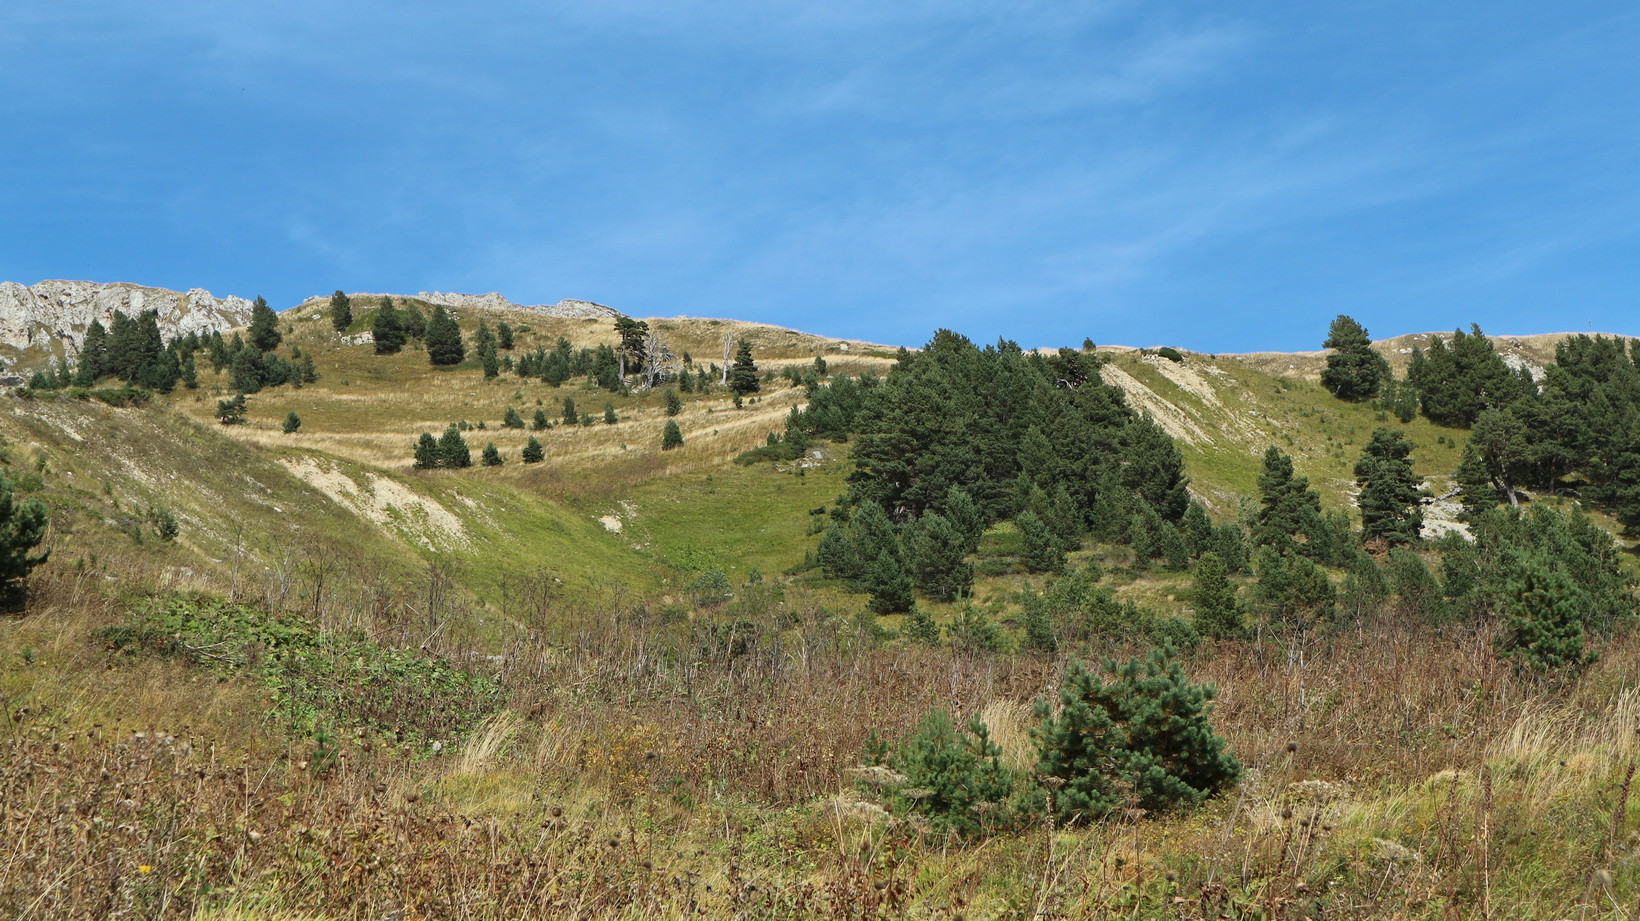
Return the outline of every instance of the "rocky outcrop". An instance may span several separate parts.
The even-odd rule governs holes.
[[[0,352],[9,367],[41,366],[59,358],[73,359],[78,353],[83,334],[94,319],[108,326],[116,309],[131,317],[146,310],[155,310],[160,328],[166,338],[228,329],[248,324],[253,304],[240,297],[217,298],[204,289],[191,289],[185,293],[124,283],[104,284],[80,281],[49,280],[30,286],[0,281]]]
[[[496,292],[478,295],[438,292],[420,292],[417,297],[429,302],[455,308],[481,308],[523,310],[537,312],[551,317],[613,319],[623,315],[612,308],[591,302],[578,300],[561,300],[553,305],[518,305]]]

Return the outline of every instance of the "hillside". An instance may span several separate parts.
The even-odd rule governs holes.
[[[1260,614],[1256,632],[1221,640],[1196,634],[1195,570],[1146,564],[1128,544],[1080,539],[1068,564],[1124,604],[1050,654],[1027,645],[1034,601],[1088,588],[1023,566],[1021,529],[999,521],[979,541],[967,600],[917,602],[936,624],[934,642],[917,641],[910,616],[870,614],[863,596],[810,564],[833,501],[848,489],[855,441],[815,440],[797,461],[735,462],[782,431],[809,394],[780,371],[886,375],[894,349],[751,323],[680,317],[647,320],[694,369],[724,363],[724,338],[748,341],[766,378],[740,408],[723,388],[683,394],[675,417],[660,393],[484,374],[476,359],[439,369],[417,341],[397,355],[376,356],[368,330],[380,296],[359,294],[350,330],[335,331],[319,298],[281,315],[282,355],[311,357],[318,380],[251,393],[244,425],[216,422],[231,376],[200,359],[197,388],[135,401],[118,390],[0,394],[0,460],[22,496],[49,504],[51,560],[35,571],[28,608],[0,618],[3,812],[0,907],[30,918],[176,913],[202,919],[404,917],[1178,918],[1545,917],[1573,903],[1631,905],[1640,892],[1632,872],[1639,649],[1627,629],[1601,636],[1598,659],[1576,682],[1537,681],[1499,657],[1499,619],[1429,614],[1415,577],[1450,578],[1433,546],[1384,561],[1376,606],[1359,608],[1361,570],[1327,564],[1323,578],[1356,601],[1298,627]],[[1245,769],[1238,784],[1191,811],[1117,810],[1099,822],[998,824],[976,839],[950,838],[919,812],[923,791],[891,799],[893,770],[860,767],[871,739],[906,740],[931,707],[982,720],[1009,770],[1034,778],[1033,700],[1064,684],[1066,658],[1130,654],[1174,636],[1190,676],[1218,686],[1214,724]],[[1265,448],[1281,447],[1331,510],[1354,509],[1354,464],[1379,426],[1407,435],[1415,472],[1444,493],[1468,433],[1336,400],[1318,384],[1321,355],[1181,355],[1104,347],[1102,375],[1176,440],[1194,496],[1224,526],[1256,501]],[[429,293],[394,301],[451,308],[469,344],[480,322],[513,327],[512,360],[563,339],[580,349],[614,344],[613,312],[584,301],[522,307],[497,296]],[[473,455],[493,441],[504,463],[456,470],[416,469],[415,440],[456,422]],[[1542,366],[1556,336],[1500,341],[1505,356]],[[1429,507],[1429,537],[1456,526],[1451,505]],[[1229,580],[1254,612],[1256,576]],[[684,445],[661,451],[666,422],[678,423]],[[520,463],[530,437],[544,445],[542,464]],[[562,424],[566,397],[593,424]],[[1394,362],[1417,336],[1379,343]]]

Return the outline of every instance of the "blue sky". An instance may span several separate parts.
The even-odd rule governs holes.
[[[1378,336],[1479,324],[1497,334],[1590,329],[1640,335],[1640,6],[1630,2],[1246,2],[1242,3],[605,0],[599,3],[154,0],[5,0],[0,12],[0,280],[68,277],[265,296],[278,308],[339,288],[357,291],[499,291],[522,304],[590,298],[634,315],[725,316],[914,346],[939,327],[1036,346],[1100,342],[1227,351],[1317,348],[1333,315],[1348,312]]]

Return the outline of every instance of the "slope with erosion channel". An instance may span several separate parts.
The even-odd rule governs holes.
[[[1148,413],[1174,437],[1184,455],[1193,493],[1219,517],[1234,516],[1243,497],[1258,496],[1257,481],[1266,449],[1273,445],[1292,456],[1297,472],[1308,477],[1328,508],[1350,508],[1355,492],[1353,468],[1375,428],[1385,426],[1402,430],[1415,444],[1414,467],[1436,491],[1442,491],[1461,460],[1461,447],[1468,433],[1435,425],[1420,416],[1405,424],[1367,403],[1351,403],[1337,399],[1307,375],[1278,373],[1263,356],[1207,355],[1185,352],[1180,363],[1138,350],[1101,349],[1108,362],[1104,370],[1105,381],[1121,388],[1133,406]]]
[[[585,516],[476,471],[410,475],[364,465],[295,444],[261,446],[225,436],[231,429],[195,422],[157,400],[145,408],[120,408],[67,398],[10,396],[0,426],[14,470],[27,470],[22,486],[52,507],[53,532],[47,544],[60,554],[130,562],[180,587],[274,595],[295,604],[321,572],[331,589],[402,599],[419,593],[433,565],[475,601],[477,634],[497,638],[492,626],[512,617],[510,602],[525,578],[550,582],[557,593],[593,594],[615,577],[639,587],[657,584],[656,568]],[[177,527],[174,541],[159,538],[158,515],[172,515]]]

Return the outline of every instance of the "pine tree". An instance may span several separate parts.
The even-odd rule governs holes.
[[[524,422],[521,416],[514,407],[509,406],[505,411],[502,423],[504,428],[519,429],[524,428]]]
[[[966,537],[941,515],[931,512],[921,515],[908,529],[905,539],[905,551],[914,585],[930,598],[948,602],[966,593],[972,584],[973,569],[965,560],[968,551]]]
[[[1466,517],[1494,507],[1500,498],[1499,492],[1487,463],[1472,440],[1465,445],[1459,467],[1453,477],[1461,491],[1460,499],[1465,509]]]
[[[402,348],[405,341],[405,333],[400,316],[390,297],[384,297],[372,323],[372,334],[374,342],[375,353],[379,355],[397,354]]]
[[[1242,607],[1234,584],[1229,580],[1225,564],[1215,553],[1205,552],[1196,564],[1193,583],[1193,593],[1195,604],[1195,624],[1202,634],[1217,638],[1229,639],[1241,636],[1245,629]]]
[[[450,468],[465,468],[471,466],[471,453],[456,424],[450,424],[438,442],[439,466]]]
[[[498,322],[497,331],[497,347],[502,350],[511,351],[514,347],[514,331],[510,324],[503,320]]]
[[[612,425],[617,424],[619,420],[615,410],[614,403],[606,401],[604,409],[603,419],[604,424]]]
[[[36,499],[22,500],[15,495],[14,485],[6,472],[0,469],[0,610],[13,610],[20,608],[26,597],[26,579],[34,567],[46,561],[50,552],[33,553],[34,549],[43,541],[48,523],[48,511],[44,503]]]
[[[562,408],[562,424],[569,426],[573,426],[579,423],[579,416],[576,405],[573,398],[567,396],[563,399]]]
[[[674,420],[668,420],[664,429],[661,447],[663,451],[680,447],[685,443],[680,429]]]
[[[430,362],[438,366],[449,366],[459,364],[465,357],[465,348],[458,325],[442,305],[435,305],[428,321],[424,338]]]
[[[93,319],[87,328],[78,358],[79,369],[85,386],[91,385],[99,378],[108,373],[109,359],[109,344],[107,331],[99,320]]]
[[[526,464],[542,462],[544,458],[544,450],[542,445],[536,437],[532,436],[527,441],[521,453],[522,462]]]
[[[1204,507],[1192,498],[1189,503],[1180,525],[1181,532],[1191,555],[1196,558],[1212,549],[1214,536],[1214,526]]]
[[[401,316],[401,319],[405,334],[410,338],[421,340],[425,337],[428,322],[426,316],[415,302],[407,302]]]
[[[423,432],[416,445],[415,452],[414,467],[422,469],[429,469],[441,466],[441,457],[438,440],[430,432]]]
[[[293,409],[288,413],[283,423],[282,430],[284,434],[291,434],[297,432],[300,428],[302,423],[298,414]]]
[[[968,837],[1007,826],[1013,820],[1007,804],[1015,784],[1013,772],[1003,764],[1001,748],[990,738],[988,727],[977,716],[971,719],[965,732],[958,730],[944,710],[930,710],[913,733],[886,761],[889,768],[906,779],[890,795],[895,810],[925,816],[935,826]]]
[[[1424,493],[1420,479],[1413,471],[1410,455],[1414,445],[1400,431],[1379,427],[1374,433],[1354,471],[1360,491],[1358,500],[1362,521],[1363,540],[1382,539],[1393,545],[1419,541],[1423,518],[1421,504]]]
[[[819,541],[816,553],[816,560],[827,577],[844,580],[852,585],[863,583],[864,565],[849,536],[837,521],[829,522]]]
[[[987,525],[983,511],[968,492],[958,487],[952,487],[946,494],[943,505],[943,511],[946,518],[963,538],[963,546],[965,555],[976,553]]]
[[[897,553],[883,553],[866,563],[864,579],[869,596],[868,607],[879,615],[908,612],[914,604],[914,586]]]
[[[261,352],[270,352],[277,348],[282,340],[282,335],[278,329],[278,316],[259,295],[254,302],[248,332],[250,343]]]
[[[1583,619],[1589,604],[1588,596],[1565,571],[1550,566],[1540,557],[1530,557],[1523,561],[1504,592],[1503,611],[1509,630],[1499,641],[1499,654],[1514,659],[1521,670],[1565,678],[1577,675],[1597,657],[1585,647]]]
[[[483,373],[486,379],[493,379],[499,375],[501,368],[493,342],[484,346],[478,352]]]
[[[481,453],[481,461],[484,466],[497,466],[502,465],[503,460],[494,442],[489,442]]]
[[[193,352],[189,351],[182,360],[180,379],[186,389],[198,389],[198,374]]]
[[[1130,802],[1152,813],[1193,806],[1239,779],[1242,767],[1213,730],[1209,719],[1214,688],[1189,682],[1167,647],[1153,650],[1144,661],[1107,662],[1108,683],[1073,659],[1061,683],[1058,713],[1043,699],[1037,705],[1038,725],[1032,732],[1039,754],[1038,773],[1061,783],[1053,795],[1054,810],[1063,821],[1098,820]]]
[[[1333,322],[1322,348],[1333,350],[1327,357],[1327,365],[1321,376],[1321,383],[1338,398],[1351,401],[1368,400],[1379,393],[1385,380],[1389,378],[1389,367],[1384,357],[1373,348],[1367,330],[1349,316],[1339,315]]]
[[[682,406],[682,401],[677,391],[671,388],[667,388],[664,392],[663,397],[665,414],[670,417],[676,416],[681,412]]]
[[[760,391],[761,387],[759,373],[753,359],[751,346],[748,341],[742,340],[738,347],[734,363],[730,373],[729,388],[738,396],[743,397]]]
[[[334,329],[338,332],[345,332],[351,327],[353,320],[350,298],[341,290],[337,290],[332,296],[330,302],[330,316]]]
[[[1063,542],[1037,513],[1028,509],[1015,518],[1015,524],[1019,531],[1021,544],[1020,560],[1028,571],[1055,573],[1063,570],[1065,561],[1065,551]]]
[[[246,396],[243,392],[230,399],[218,401],[215,413],[221,424],[227,425],[243,424],[246,407]]]
[[[537,408],[533,415],[531,426],[532,430],[541,431],[550,427],[550,423],[543,409]]]
[[[1320,551],[1322,522],[1319,495],[1309,487],[1307,478],[1295,475],[1292,459],[1273,445],[1266,450],[1263,471],[1257,481],[1260,492],[1261,505],[1253,527],[1253,544],[1259,547],[1273,547],[1284,553],[1301,552],[1311,556]]]

